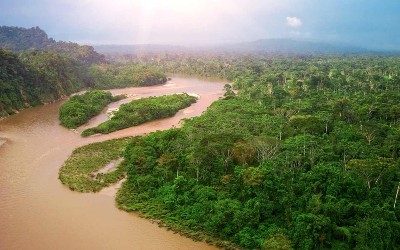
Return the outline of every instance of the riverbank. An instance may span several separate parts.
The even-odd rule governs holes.
[[[128,207],[123,204],[125,199],[129,199],[129,196],[132,196],[131,190],[130,190],[126,181],[124,181],[120,187],[118,187],[117,193],[115,198],[117,206],[120,209],[130,213],[133,213],[141,217],[151,221],[152,223],[156,223],[159,227],[165,228],[174,232],[182,236],[190,238],[196,241],[205,242],[208,244],[215,246],[219,248],[230,249],[240,249],[240,247],[231,242],[220,239],[213,236],[203,231],[199,230],[193,230],[179,220],[174,220],[165,213],[165,214],[162,213],[163,209],[159,207],[154,203],[145,203],[138,204],[137,208]]]
[[[190,78],[173,78],[174,86],[158,86],[119,89],[109,90],[113,95],[126,94],[139,98],[171,94],[179,92],[196,93],[201,96],[200,100],[189,107],[180,111],[174,116],[107,134],[83,138],[79,134],[84,128],[95,126],[108,119],[105,110],[75,131],[67,129],[59,125],[58,110],[63,101],[27,109],[0,121],[0,138],[7,138],[7,143],[1,147],[0,166],[0,197],[2,201],[0,205],[0,220],[2,224],[0,231],[1,248],[8,249],[101,249],[130,249],[134,248],[146,250],[159,249],[171,250],[195,249],[210,250],[216,248],[203,242],[196,242],[191,239],[161,228],[149,221],[116,208],[113,193],[114,185],[95,193],[87,193],[73,192],[59,181],[58,177],[60,168],[76,148],[102,141],[145,134],[155,131],[178,127],[180,120],[200,115],[209,105],[223,95],[223,84]],[[110,104],[107,108],[115,108],[132,99],[131,98]]]
[[[226,79],[221,78],[217,77],[207,76],[203,76],[199,74],[191,74],[177,73],[169,72],[165,74],[168,75],[173,75],[174,77],[185,78],[194,78],[199,79],[204,81],[208,81],[222,83],[228,83],[230,82]]]
[[[118,208],[127,212],[133,213],[154,223],[161,227],[197,241],[204,242],[221,248],[230,249],[238,249],[238,246],[230,242],[216,238],[202,231],[197,231],[193,230],[176,220],[172,220],[167,216],[163,216],[159,214],[160,209],[154,209],[154,204],[148,203],[138,209],[132,209],[124,206],[121,201],[127,196],[132,195],[122,181],[125,176],[127,169],[127,165],[121,160],[126,146],[132,138],[122,138],[99,142],[83,146],[74,150],[72,154],[60,169],[59,176],[62,183],[68,186],[71,190],[85,193],[90,192],[100,192],[114,197]],[[110,170],[110,166],[116,162],[120,162],[114,167]]]
[[[107,134],[122,129],[139,125],[151,121],[173,116],[180,110],[188,107],[197,101],[197,98],[186,94],[175,94],[171,95],[166,95],[155,97],[144,98],[132,101],[128,103],[121,105],[116,112],[113,113],[113,117],[95,127],[84,130],[81,134],[84,137],[90,136],[96,134]]]

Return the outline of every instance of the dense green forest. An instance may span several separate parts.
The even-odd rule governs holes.
[[[132,55],[113,58],[116,62],[108,63],[91,48],[71,43],[55,42],[38,28],[25,29],[2,26],[0,30],[0,46],[20,52],[0,49],[0,116],[11,114],[23,108],[55,100],[81,89],[90,87],[101,88],[149,85],[164,82],[166,73],[225,79],[233,82],[233,86],[225,85],[226,97],[214,103],[202,116],[184,121],[182,128],[160,131],[131,139],[123,153],[126,140],[94,144],[76,151],[60,179],[74,189],[81,191],[97,191],[127,174],[127,178],[117,196],[117,206],[128,211],[140,211],[170,227],[198,239],[206,239],[220,246],[253,249],[397,249],[400,244],[399,198],[400,184],[400,103],[400,58],[395,56],[350,55],[308,55],[205,53],[170,53],[144,56]],[[194,100],[185,95],[185,106],[175,107],[176,101],[156,101],[147,104],[148,99],[141,100],[142,105],[123,105],[113,118],[96,128],[90,129],[83,134],[106,133],[151,120],[175,114],[179,109],[191,104]],[[123,155],[126,160],[112,173],[91,175],[104,165]],[[109,147],[116,149],[109,152],[103,150]]]
[[[67,101],[60,107],[59,116],[60,121],[62,125],[68,128],[76,128],[81,125],[85,124],[88,120],[96,115],[106,106],[112,102],[120,100],[126,97],[124,96],[114,96],[109,92],[97,90],[92,90],[80,95],[75,95]]]
[[[116,55],[107,57],[111,60],[121,63],[136,63],[141,65],[152,66],[156,67],[166,73],[177,74],[207,78],[215,78],[233,81],[240,77],[253,77],[260,76],[264,81],[284,83],[290,81],[295,84],[297,80],[311,80],[311,76],[317,77],[329,77],[329,73],[334,74],[342,74],[343,78],[352,77],[354,81],[369,81],[372,76],[386,77],[390,77],[392,83],[398,81],[400,72],[399,56],[375,56],[366,54],[352,55],[293,54],[271,53],[229,53],[207,52],[194,52],[192,53],[168,53],[160,54]],[[329,80],[331,83],[332,77]]]
[[[146,86],[162,83],[166,81],[166,76],[158,70],[154,69],[153,67],[134,64],[123,66],[112,64],[94,64],[90,67],[84,66],[83,63],[52,51],[48,51],[30,50],[16,53],[6,50],[0,48],[0,117],[6,116],[28,107],[50,102],[67,96],[82,89],[92,88],[97,89],[108,89],[121,87]]]
[[[182,128],[156,132],[146,136],[133,138],[126,149],[127,179],[118,193],[117,203],[120,208],[130,211],[141,211],[150,217],[159,219],[168,226],[199,239],[209,237],[220,239],[216,244],[227,247],[278,249],[397,249],[400,244],[400,230],[398,194],[400,186],[400,137],[399,72],[400,58],[371,56],[316,56],[244,57],[236,59],[229,58],[204,57],[186,64],[188,58],[175,58],[160,64],[167,71],[233,79],[233,87],[239,90],[236,96],[227,85],[225,99],[215,102],[202,116],[185,121]],[[155,64],[155,60],[147,60],[148,64]]]
[[[167,81],[166,76],[157,69],[153,67],[145,67],[139,64],[112,65],[110,64],[94,64],[89,69],[89,75],[93,82],[93,87],[99,89],[121,88],[125,87],[144,86],[149,86],[164,83]]]
[[[12,114],[24,108],[57,100],[81,89],[90,86],[91,82],[88,78],[87,67],[93,63],[100,63],[104,62],[104,57],[96,52],[89,46],[81,46],[75,43],[57,42],[47,36],[45,32],[38,27],[29,29],[14,27],[0,26],[0,117]]]
[[[38,27],[29,29],[13,27],[0,26],[0,118],[15,113],[24,108],[54,101],[86,88],[107,89],[121,87],[144,86],[159,84],[166,81],[165,75],[153,67],[134,64],[123,66],[106,62],[103,56],[94,51],[93,47],[60,41],[56,42],[47,36],[45,32]]]
[[[18,110],[43,103],[54,101],[79,90],[85,86],[85,77],[79,64],[67,57],[62,56],[54,52],[46,51],[32,51],[24,52],[18,55],[6,50],[0,49],[0,117],[15,113]]]
[[[100,124],[96,127],[87,129],[82,132],[82,136],[89,136],[95,134],[101,133],[105,134],[144,123],[150,121],[163,118],[170,117],[176,114],[179,110],[189,106],[198,99],[185,93],[181,94],[177,94],[145,98],[134,100],[132,102],[121,105],[118,111],[116,111],[110,119]]]
[[[82,45],[72,42],[56,41],[48,36],[45,31],[44,31],[38,27],[28,28],[6,26],[0,26],[0,47],[14,51],[24,51],[32,49],[43,51],[52,51],[71,58],[86,65],[90,65],[94,63],[99,63],[104,62],[104,56],[95,51],[92,46]]]

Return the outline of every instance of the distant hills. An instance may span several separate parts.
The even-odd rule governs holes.
[[[366,53],[370,51],[359,47],[347,45],[339,44],[333,44],[322,42],[304,41],[288,39],[263,39],[255,41],[240,43],[222,46],[217,47],[217,49],[222,50],[231,51],[254,52],[270,52],[293,53]]]
[[[158,44],[124,45],[94,45],[94,49],[100,53],[107,54],[129,54],[152,53],[185,52],[207,52],[248,53],[257,53],[261,52],[266,53],[285,53],[308,54],[312,53],[323,54],[329,54],[336,53],[340,54],[357,53],[370,53],[371,51],[360,47],[341,44],[334,44],[322,42],[304,41],[289,39],[264,39],[255,41],[239,43],[226,44],[222,45],[189,47],[189,46],[157,45]]]
[[[21,51],[33,49],[52,51],[71,57],[86,64],[97,63],[104,60],[103,54],[111,54],[115,55],[128,54],[135,54],[193,52],[203,52],[246,53],[268,53],[321,54],[354,54],[377,53],[381,54],[394,53],[398,54],[399,52],[372,51],[361,47],[338,43],[334,43],[288,39],[263,39],[255,41],[219,45],[197,46],[184,46],[172,45],[150,44],[122,45],[95,45],[91,46],[85,45],[81,45],[71,42],[56,41],[48,36],[45,31],[37,27],[27,28],[4,26],[0,26],[0,48],[4,48],[16,51]]]
[[[93,46],[97,52],[104,54],[128,54],[151,53],[156,53],[177,52],[190,50],[186,47],[182,46],[167,45],[149,44],[137,44],[135,45],[93,45]]]
[[[0,26],[0,48],[8,49],[14,51],[24,51],[34,49],[44,51],[53,51],[76,60],[87,65],[104,61],[104,56],[96,52],[92,46],[85,45],[81,45],[72,42],[56,41],[48,36],[45,31],[44,31],[38,27],[28,28],[5,26]]]

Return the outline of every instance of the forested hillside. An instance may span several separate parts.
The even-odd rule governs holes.
[[[81,67],[76,61],[53,52],[47,51],[32,51],[21,53],[19,56],[9,51],[0,48],[0,117],[15,113],[18,110],[31,106],[53,101],[70,94],[80,89],[85,86],[84,80],[85,77]]]
[[[212,238],[217,245],[228,247],[279,249],[397,249],[400,244],[400,207],[398,194],[400,187],[400,136],[399,73],[400,57],[322,57],[280,56],[282,57],[202,58],[197,59],[177,58],[163,61],[148,60],[148,64],[158,64],[168,71],[214,76],[234,79],[233,87],[240,91],[236,96],[226,84],[226,98],[215,103],[200,117],[185,121],[182,128],[159,132],[133,139],[126,148],[125,157],[128,164],[127,180],[119,191],[117,203],[123,210],[144,212],[147,216],[159,219],[168,226],[199,239]]]
[[[115,65],[105,61],[104,56],[94,51],[93,47],[74,43],[59,41],[57,42],[47,36],[45,32],[38,27],[29,29],[14,27],[0,26],[0,118],[14,113],[24,108],[60,99],[84,88],[108,89],[121,87],[144,86],[159,84],[166,81],[166,76],[155,68],[134,64],[126,66]]]
[[[94,63],[104,62],[104,56],[98,53],[90,46],[77,44],[72,42],[56,41],[48,36],[45,31],[42,30],[38,27],[27,29],[27,28],[4,26],[0,26],[0,47],[14,51],[26,51],[24,50],[34,49],[46,51],[53,51],[78,61],[87,65]]]
[[[81,46],[75,43],[57,42],[47,36],[45,32],[38,27],[29,29],[16,27],[0,26],[0,117],[6,116],[24,108],[56,100],[68,95],[90,85],[90,82],[87,75],[87,67],[93,63],[99,63],[104,62],[104,57],[96,52],[89,46]],[[8,49],[15,51],[11,53]]]

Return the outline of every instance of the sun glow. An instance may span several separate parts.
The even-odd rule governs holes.
[[[261,14],[267,17],[280,10],[282,4],[272,0],[145,0],[85,0],[77,1],[59,0],[67,3],[73,11],[68,12],[67,20],[73,20],[83,27],[87,27],[89,32],[98,34],[99,37],[103,36],[110,37],[110,33],[115,34],[112,40],[116,43],[179,43],[183,40],[185,44],[202,43],[217,41],[237,41],[246,40],[248,36],[259,36],[266,33],[261,27],[259,21],[254,18]],[[268,2],[268,8],[257,8],[253,6],[265,6]]]
[[[154,9],[167,11],[180,12],[198,12],[202,10],[206,7],[210,5],[211,5],[212,2],[205,0],[201,1],[179,0],[147,0],[145,1],[140,1],[140,5],[145,8],[148,9]]]

